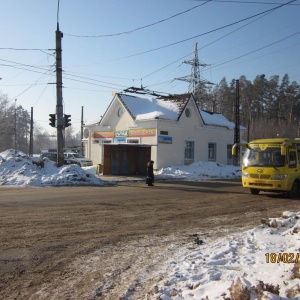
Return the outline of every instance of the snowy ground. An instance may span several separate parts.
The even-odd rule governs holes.
[[[300,212],[283,212],[282,216],[277,216],[273,219],[257,221],[263,223],[252,230],[238,234],[232,235],[207,244],[201,240],[196,240],[198,244],[196,248],[190,249],[182,249],[180,258],[175,258],[162,266],[163,280],[157,282],[148,293],[148,299],[174,299],[178,300],[203,299],[234,299],[238,300],[255,299],[263,300],[300,299]],[[96,167],[84,168],[74,165],[56,168],[53,162],[46,160],[43,167],[39,165],[37,157],[31,158],[22,153],[15,154],[14,150],[8,150],[0,154],[0,186],[34,187],[70,185],[105,185],[110,182],[102,176],[96,176]],[[156,180],[180,178],[185,180],[230,179],[241,178],[241,168],[213,163],[197,162],[189,166],[172,166],[156,171]],[[129,180],[122,177],[120,180]]]

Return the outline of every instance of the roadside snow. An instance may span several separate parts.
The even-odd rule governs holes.
[[[164,276],[148,292],[147,299],[178,300],[207,299],[246,300],[273,300],[300,299],[300,212],[284,212],[281,217],[262,221],[263,224],[249,231],[227,237],[208,244],[195,236],[196,248],[180,249],[180,259],[172,259],[170,263],[164,263],[161,267]],[[104,185],[108,183],[96,175],[96,167],[82,168],[76,165],[70,165],[57,168],[52,161],[45,160],[43,168],[39,163],[39,158],[30,157],[20,152],[16,153],[12,149],[0,153],[0,186],[30,186],[35,187],[73,185]],[[214,163],[196,162],[188,166],[172,166],[156,171],[156,179],[180,179],[189,180],[228,179],[241,178],[241,168]],[[126,292],[122,299],[128,299]]]
[[[210,244],[205,244],[205,240],[196,250],[191,250],[184,255],[168,264],[166,271],[167,275],[161,283],[155,284],[150,292],[153,298],[167,300],[174,299],[178,300],[207,299],[235,299],[242,300],[246,299],[275,300],[300,299],[300,211],[298,212],[284,212],[281,217],[262,221],[263,224],[249,231],[223,238]]]

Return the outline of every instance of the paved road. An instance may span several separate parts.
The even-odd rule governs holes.
[[[0,187],[0,299],[144,299],[147,292],[155,282],[162,279],[162,266],[167,260],[180,254],[180,250],[198,246],[194,242],[196,233],[205,242],[259,225],[261,217],[278,217],[285,210],[299,210],[299,200],[292,200],[281,195],[260,194],[254,197],[236,181],[187,181],[183,182],[159,182],[153,187],[148,187],[142,182],[123,183],[118,185],[103,187],[16,188]]]

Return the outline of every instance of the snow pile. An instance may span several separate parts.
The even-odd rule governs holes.
[[[168,265],[166,273],[159,284],[154,285],[148,294],[153,299],[169,300],[173,299],[180,300],[205,299],[248,300],[275,300],[300,299],[300,211],[298,212],[284,212],[280,218],[268,219],[261,219],[263,224],[249,231],[223,238],[208,245],[197,236],[195,240],[196,248],[176,261],[171,261]]]
[[[56,167],[54,162],[47,159],[43,159],[42,163],[39,157],[31,157],[21,152],[15,153],[13,149],[0,153],[0,161],[3,161],[0,165],[0,185],[19,186],[51,186],[74,185],[104,185],[103,181],[80,167],[76,165],[69,165],[58,168]]]
[[[69,165],[56,168],[55,163],[45,158],[42,165],[39,157],[31,157],[19,151],[15,154],[15,150],[11,149],[0,153],[0,185],[31,186],[51,186],[74,185],[102,185],[114,182],[123,181],[130,181],[130,177],[126,178],[117,176],[110,182],[104,177],[96,175],[96,166],[82,168],[76,165]],[[189,180],[226,179],[234,179],[241,178],[241,168],[228,165],[224,165],[212,162],[196,162],[188,166],[172,166],[160,169],[155,172],[155,176],[156,180],[174,179]]]
[[[175,178],[180,179],[197,180],[218,179],[234,179],[241,178],[241,169],[242,168],[230,165],[225,165],[213,162],[195,162],[187,166],[184,165],[180,166],[172,166],[164,168],[156,172],[160,179],[168,179]]]

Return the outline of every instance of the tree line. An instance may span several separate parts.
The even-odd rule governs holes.
[[[0,152],[10,149],[17,149],[27,154],[29,153],[31,114],[20,105],[16,105],[16,103],[11,103],[8,99],[7,95],[0,94]],[[56,140],[56,136],[51,136],[47,130],[35,122],[33,122],[33,154],[40,154],[42,149],[57,148]],[[65,146],[68,147],[80,146],[80,132],[75,133],[71,125],[65,131]]]
[[[288,74],[285,74],[281,81],[279,76],[275,75],[268,79],[263,74],[256,76],[252,83],[244,76],[239,77],[239,90],[240,116],[240,124],[247,128],[245,135],[240,137],[245,140],[250,139],[268,138],[279,137],[292,138],[299,137],[300,123],[300,89],[299,84],[295,81],[290,82]],[[232,80],[229,84],[224,76],[218,85],[212,86],[208,86],[204,83],[200,83],[196,95],[196,99],[201,109],[224,114],[227,119],[233,122],[235,121],[235,107],[237,95],[236,84],[236,80]]]

